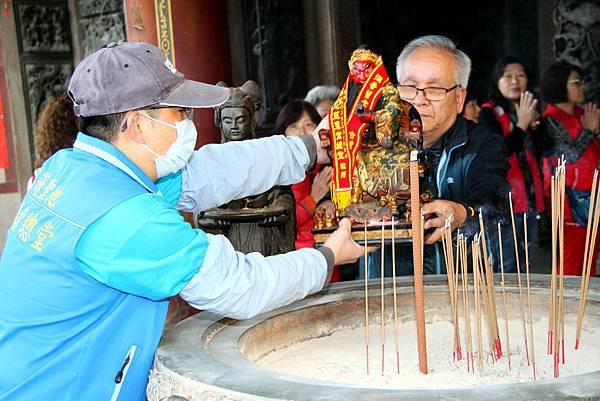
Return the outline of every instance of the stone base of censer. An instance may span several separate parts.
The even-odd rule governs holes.
[[[482,323],[482,368],[478,367],[477,330],[471,287],[469,291],[475,372],[467,372],[465,331],[461,295],[459,291],[459,315],[463,360],[452,360],[452,317],[446,276],[425,276],[425,308],[429,375],[419,373],[414,321],[414,294],[412,277],[397,278],[398,326],[394,324],[392,280],[386,279],[384,296],[385,348],[384,371],[382,375],[381,296],[379,279],[369,281],[369,375],[366,375],[364,282],[358,281],[336,284],[321,292],[291,305],[246,321],[226,319],[204,312],[183,321],[165,334],[158,349],[147,392],[149,401],[157,401],[169,395],[179,395],[194,400],[421,400],[441,399],[482,400],[600,399],[600,365],[598,339],[600,332],[600,280],[591,278],[579,350],[574,350],[575,328],[579,298],[580,277],[565,280],[565,364],[559,364],[560,378],[553,378],[552,356],[546,355],[550,275],[533,275],[531,282],[532,314],[537,379],[533,380],[531,367],[526,362],[519,292],[516,275],[506,275],[511,366],[508,370],[503,299],[500,286],[496,283],[496,301],[499,331],[504,355],[495,363],[491,357],[485,319]],[[523,287],[524,301],[528,297]],[[529,313],[525,303],[525,317]],[[400,374],[396,373],[399,360]]]

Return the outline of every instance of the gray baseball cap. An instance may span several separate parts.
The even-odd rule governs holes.
[[[228,99],[230,92],[228,88],[211,85],[187,79],[173,66],[160,49],[152,45],[140,42],[113,42],[85,58],[76,68],[70,80],[68,91],[73,103],[76,116],[85,117],[119,113],[138,109],[154,105],[191,108],[210,108],[218,106]]]

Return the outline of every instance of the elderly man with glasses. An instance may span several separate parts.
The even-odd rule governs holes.
[[[435,200],[423,206],[425,217],[425,237],[424,272],[433,274],[445,273],[444,257],[440,242],[443,227],[449,219],[453,231],[460,228],[460,232],[468,236],[476,234],[479,230],[479,212],[483,213],[483,218],[490,224],[500,217],[506,203],[508,188],[505,176],[508,167],[506,152],[502,137],[486,128],[464,119],[460,114],[464,105],[471,64],[469,57],[455,46],[451,40],[443,36],[431,35],[417,38],[409,43],[400,54],[397,61],[398,92],[401,98],[411,103],[421,115],[423,126],[423,145],[429,168],[429,179]],[[396,260],[397,274],[412,274],[411,246],[397,245]],[[380,255],[372,254],[370,271],[378,275]],[[385,252],[386,259],[386,275],[391,273],[391,252]]]

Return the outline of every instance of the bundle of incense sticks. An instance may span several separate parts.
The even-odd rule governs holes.
[[[462,283],[463,306],[464,314],[464,321],[465,323],[464,328],[466,332],[467,350],[466,354],[467,364],[467,371],[473,373],[474,373],[473,355],[473,349],[471,329],[470,308],[468,294],[468,268],[467,245],[467,240],[460,233],[457,237],[458,251],[459,255]]]
[[[479,276],[480,275],[479,260],[479,239],[476,234],[472,242],[472,255],[473,277],[473,296],[475,308],[475,313],[477,333],[477,347],[478,355],[477,359],[479,372],[483,370],[483,355],[482,332],[480,298],[480,286],[481,280]]]
[[[481,248],[483,252],[486,282],[486,289],[489,308],[489,326],[493,343],[493,348],[495,351],[494,359],[497,360],[502,356],[502,352],[497,319],[494,280],[493,270],[488,256],[486,236],[484,227],[483,214],[482,210],[480,208],[479,215],[479,222],[481,237]]]
[[[548,354],[553,354],[554,374],[555,379],[559,377],[559,366],[560,356],[562,352],[562,363],[565,364],[564,343],[564,210],[565,188],[565,162],[563,157],[559,162],[551,182],[552,248],[552,263],[551,286],[549,305],[549,314],[548,346],[547,348]]]
[[[598,170],[595,170],[592,185],[588,215],[585,247],[580,293],[579,305],[577,319],[576,332],[575,349],[579,349],[579,344],[584,317],[590,276],[592,264],[596,262],[593,258],[595,245],[597,237],[600,214],[600,199],[598,175]]]
[[[487,277],[483,260],[482,259],[483,246],[482,244],[483,236],[480,232],[479,237],[479,243],[477,257],[478,279],[480,280],[479,285],[482,301],[487,330],[487,336],[489,344],[489,350],[491,357],[494,362],[497,360],[495,350],[493,327],[493,322],[490,301],[490,294]]]
[[[453,339],[453,362],[460,361],[462,358],[462,353],[458,317],[458,304],[457,299],[458,295],[457,291],[455,267],[454,262],[451,228],[452,214],[446,221],[444,227],[442,227],[442,244],[445,260],[451,305],[452,313],[452,319],[454,328]]]

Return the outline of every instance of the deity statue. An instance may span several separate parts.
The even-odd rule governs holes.
[[[289,186],[276,186],[262,194],[232,201],[219,207],[208,210],[199,215],[198,223],[205,231],[215,234],[223,234],[229,239],[236,250],[244,253],[259,252],[266,256],[287,252],[294,249],[295,235],[295,223],[294,216],[295,206],[293,194]],[[221,129],[221,143],[255,138],[255,131],[263,120],[260,111],[262,102],[258,85],[253,81],[248,81],[238,88],[231,88],[231,95],[228,101],[216,108],[214,116],[215,124]],[[217,85],[225,86],[222,82]]]
[[[418,113],[411,104],[402,100],[389,80],[380,56],[364,47],[353,52],[348,65],[350,70],[348,78],[330,112],[330,130],[320,132],[321,147],[329,147],[334,171],[332,200],[336,207],[338,217],[349,217],[356,223],[374,223],[390,221],[394,217],[395,221],[404,220],[408,217],[407,202],[410,198],[409,163],[411,150],[422,147],[422,124]]]

